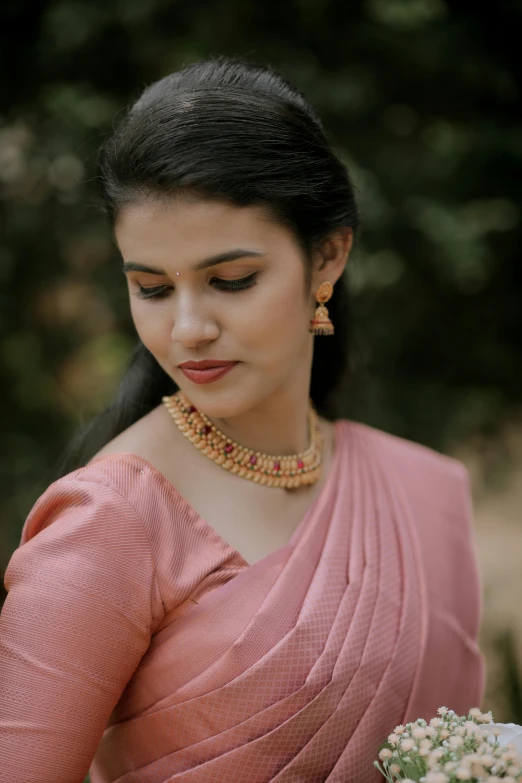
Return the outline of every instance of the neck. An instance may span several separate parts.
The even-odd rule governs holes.
[[[212,418],[212,422],[222,433],[246,448],[266,454],[277,455],[290,455],[299,453],[307,449],[310,444],[309,419],[309,396],[304,396],[299,402],[293,401],[289,404],[264,405],[233,418],[226,418],[222,419]]]

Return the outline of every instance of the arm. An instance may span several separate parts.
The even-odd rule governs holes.
[[[82,477],[79,471],[52,484],[36,503],[25,523],[20,547],[14,552],[3,577],[8,594],[0,618],[0,780],[12,783],[83,783],[110,715],[148,647],[161,605],[147,533],[131,505],[113,487]]]

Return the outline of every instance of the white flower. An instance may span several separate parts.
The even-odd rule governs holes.
[[[447,714],[448,713],[448,709],[445,707],[443,706],[437,709],[437,714],[442,716]]]
[[[388,736],[388,741],[390,745],[394,746],[398,745],[400,739],[398,735],[394,733],[393,733]]]
[[[441,772],[428,772],[426,776],[426,783],[449,783],[449,778],[445,773]]]
[[[483,778],[487,773],[485,768],[482,764],[478,762],[474,762],[471,766],[473,776],[477,777],[478,778]]]
[[[471,770],[467,767],[463,766],[461,766],[457,768],[456,773],[455,773],[458,780],[470,780],[472,776],[471,774]]]
[[[416,743],[413,739],[409,738],[402,740],[400,744],[402,750],[406,752],[413,749],[414,748]]]
[[[449,744],[452,748],[456,748],[462,745],[464,741],[463,741],[462,737],[454,735],[452,735],[449,739]]]
[[[379,752],[379,758],[383,761],[392,757],[392,751],[389,749],[385,748]]]
[[[458,736],[465,736],[466,732],[466,730],[463,725],[459,726],[454,730],[454,734]]]
[[[503,746],[511,745],[522,757],[522,727],[513,723],[503,724],[505,723],[489,723],[488,725],[480,727],[480,732],[489,736],[489,737],[494,736],[491,730],[496,730],[500,731],[498,738],[500,745]]]
[[[442,718],[432,718],[430,721],[430,726],[436,728],[438,728],[444,722],[440,719]]]
[[[427,735],[426,729],[423,727],[418,726],[418,727],[413,728],[412,732],[412,736],[416,739],[424,739]]]

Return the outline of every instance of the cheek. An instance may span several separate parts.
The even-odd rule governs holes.
[[[299,350],[300,346],[307,344],[309,318],[309,305],[305,297],[304,284],[302,278],[279,280],[267,280],[265,284],[260,283],[259,288],[249,302],[245,302],[241,322],[235,328],[243,341],[251,346],[271,355],[286,355]]]
[[[168,346],[171,339],[171,334],[172,326],[170,313],[164,308],[160,302],[144,302],[139,301],[131,301],[131,312],[135,327],[141,341],[154,355],[159,355],[168,350]]]

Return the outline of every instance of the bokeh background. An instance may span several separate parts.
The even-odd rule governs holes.
[[[2,0],[0,11],[2,74],[0,85],[0,368],[1,449],[0,454],[0,566],[3,572],[19,540],[22,524],[74,431],[109,403],[135,343],[125,284],[107,224],[96,199],[96,152],[121,112],[148,83],[191,61],[213,55],[233,55],[276,66],[311,98],[322,116],[330,139],[348,165],[358,192],[363,231],[348,271],[355,311],[358,378],[339,395],[344,415],[453,455],[464,461],[472,475],[478,550],[484,582],[484,616],[480,640],[488,662],[488,684],[483,709],[493,709],[496,720],[522,722],[522,616],[519,608],[522,598],[522,329],[520,241],[522,162],[522,60],[519,54],[522,13],[521,2],[498,0],[495,4],[439,0],[171,0]]]

